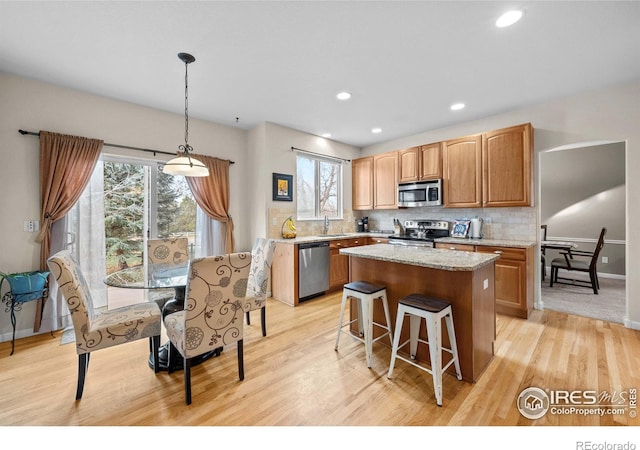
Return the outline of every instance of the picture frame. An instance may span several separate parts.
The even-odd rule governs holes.
[[[293,201],[293,175],[282,174],[278,173],[273,173],[273,201]]]
[[[451,237],[466,238],[469,231],[471,220],[455,220],[451,232]]]

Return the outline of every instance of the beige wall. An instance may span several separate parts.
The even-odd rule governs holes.
[[[534,152],[535,190],[539,197],[538,168],[538,153],[563,146],[598,141],[626,143],[626,245],[627,274],[640,273],[640,235],[631,231],[638,227],[630,226],[640,221],[640,178],[632,176],[636,167],[640,167],[640,93],[640,80],[632,82],[542,103],[518,110],[464,123],[454,126],[426,132],[364,148],[363,156],[439,141],[528,122],[534,126]],[[627,276],[627,312],[626,325],[640,330],[640,277]],[[535,209],[536,220],[535,229],[539,226],[540,214],[537,205]],[[539,299],[539,287],[535,298]]]

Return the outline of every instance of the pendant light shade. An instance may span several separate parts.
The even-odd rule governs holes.
[[[200,177],[204,177],[209,175],[209,170],[202,162],[194,158],[189,154],[194,150],[188,143],[188,64],[194,62],[195,58],[191,55],[187,53],[179,53],[177,57],[185,63],[185,144],[179,146],[178,156],[165,164],[163,170],[164,173],[177,176]]]

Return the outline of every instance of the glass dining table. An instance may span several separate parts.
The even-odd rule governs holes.
[[[169,266],[163,265],[155,266],[151,265],[146,268],[142,265],[126,268],[108,275],[104,279],[104,283],[108,286],[127,289],[141,289],[150,290],[174,288],[174,297],[166,302],[162,310],[163,319],[169,314],[183,310],[188,274],[188,264]],[[169,341],[160,347],[159,351],[158,362],[160,370],[183,370],[183,358],[174,351],[170,362],[169,357]],[[222,348],[218,348],[206,354],[192,359],[192,367],[214,356],[220,356]],[[156,363],[151,353],[149,357],[149,367],[154,368]]]

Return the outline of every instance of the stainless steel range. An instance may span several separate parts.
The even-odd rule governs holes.
[[[434,247],[434,239],[449,236],[450,224],[448,221],[440,220],[408,220],[403,223],[403,232],[399,235],[394,234],[388,237],[389,239],[388,243],[394,245],[404,245],[428,247]]]

